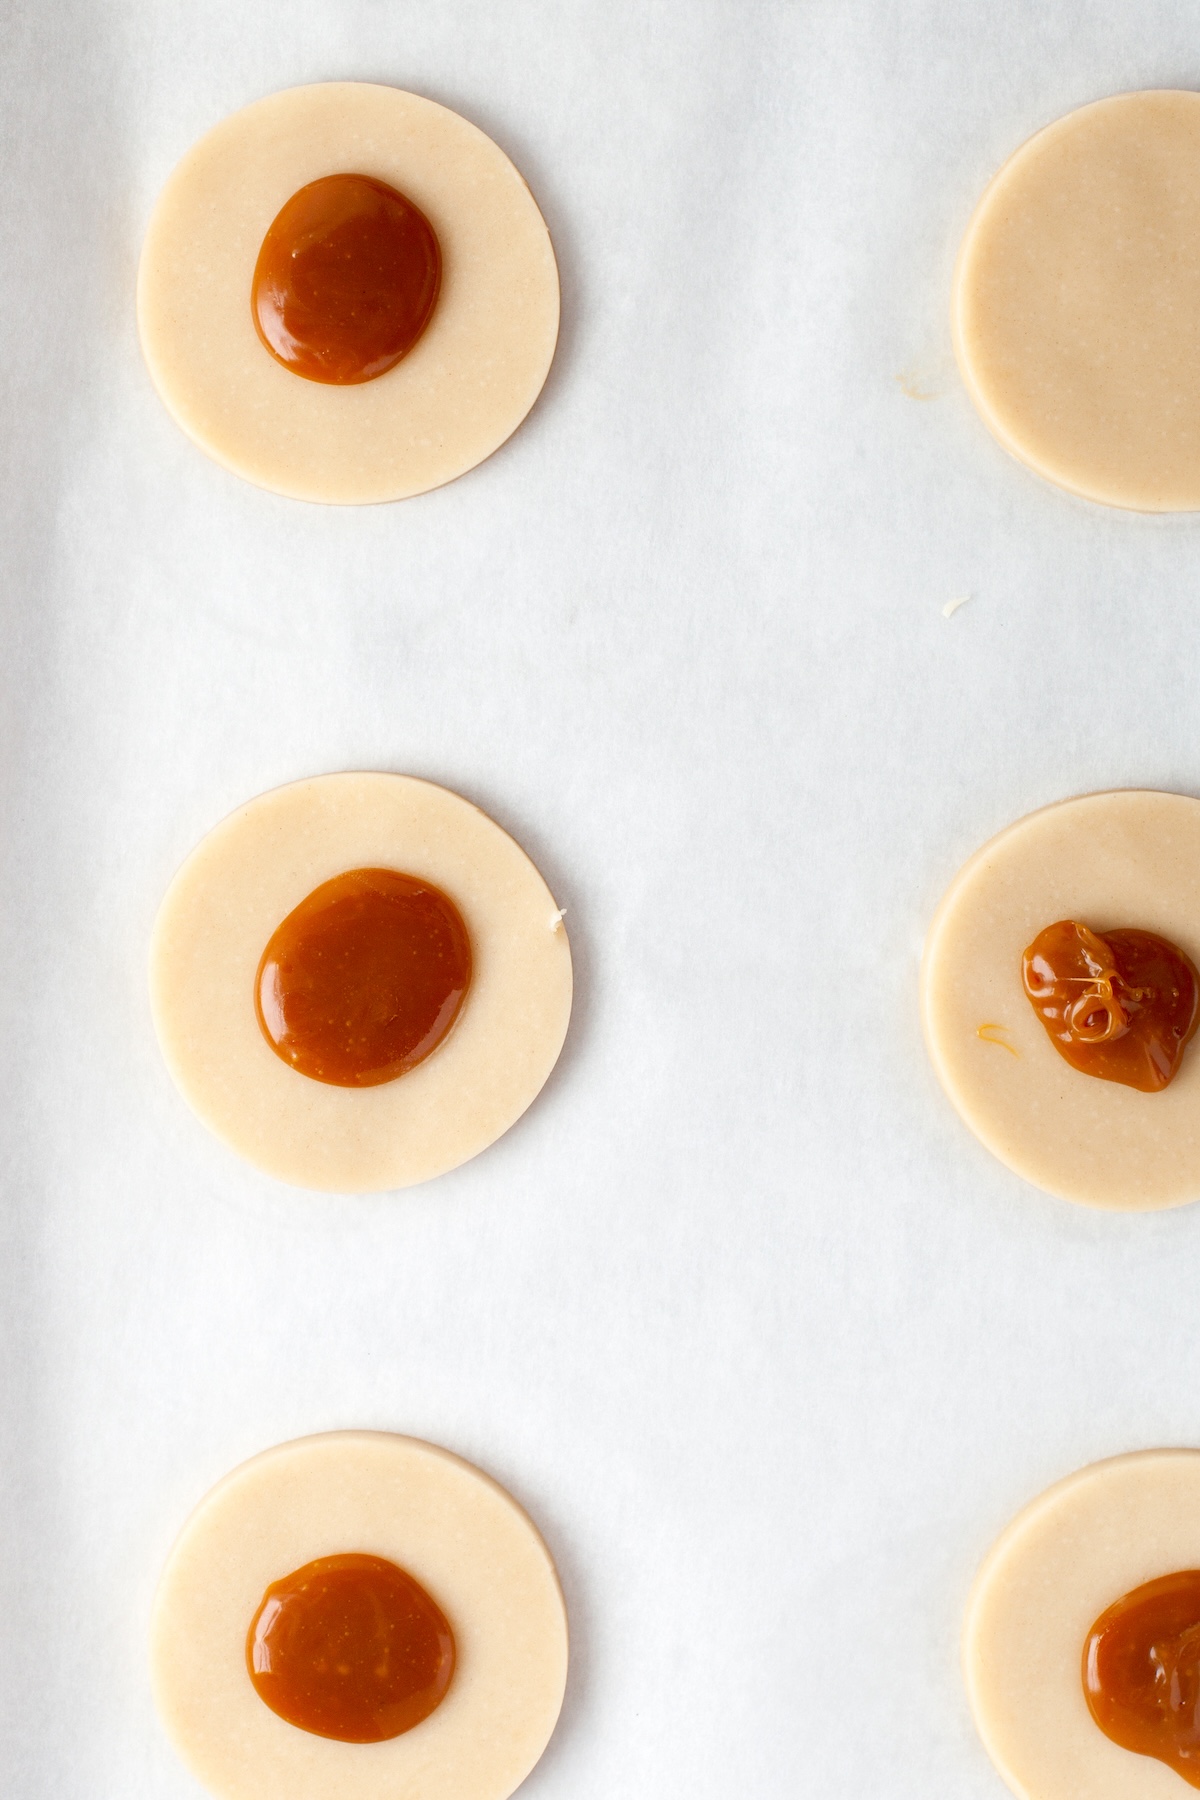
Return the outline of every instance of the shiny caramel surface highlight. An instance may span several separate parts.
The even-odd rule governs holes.
[[[1100,935],[1077,920],[1063,920],[1045,928],[1026,949],[1021,963],[1024,989],[1056,1049],[1076,1070],[1151,1093],[1164,1089],[1176,1074],[1184,1051],[1197,1026],[1200,977],[1190,959],[1174,945],[1158,935],[1135,928],[1117,928]]]
[[[246,1645],[247,1668],[256,1691],[267,1707],[298,1729],[348,1743],[374,1743],[398,1737],[422,1722],[441,1703],[453,1677],[456,1653],[453,1633],[440,1608],[419,1582],[396,1564],[372,1554],[348,1553],[315,1560],[269,1586],[251,1624]]]
[[[423,213],[403,194],[381,181],[358,173],[325,176],[302,187],[286,202],[265,234],[253,275],[251,302],[256,331],[268,351],[292,373],[312,381],[336,385],[361,384],[387,373],[414,347],[432,316],[441,284],[441,255],[437,237]]]
[[[1102,1732],[1125,1749],[1165,1762],[1190,1785],[1200,1788],[1200,1570],[1182,1570],[1141,1585],[1114,1603],[1093,1623],[1083,1650],[1083,1684],[1089,1710]]]
[[[318,1081],[344,1087],[372,1086],[395,1080],[429,1056],[445,1038],[457,1019],[472,977],[472,953],[466,926],[451,899],[433,884],[391,869],[350,870],[318,886],[277,927],[260,958],[254,997],[259,1026],[273,1051],[298,1072]]]

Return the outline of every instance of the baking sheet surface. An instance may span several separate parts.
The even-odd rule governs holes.
[[[946,307],[956,245],[986,179],[1027,134],[1079,103],[1122,88],[1200,83],[1200,21],[1190,0],[996,0],[756,0],[289,0],[51,0],[36,10],[6,4],[0,545],[3,1204],[0,1214],[0,1792],[31,1800],[196,1800],[152,1713],[143,1648],[155,1574],[186,1511],[233,1464],[277,1440],[358,1424],[425,1435],[481,1463],[529,1506],[561,1565],[575,1649],[562,1725],[525,1793],[573,1800],[996,1799],[1003,1792],[972,1732],[956,1667],[960,1613],[976,1562],[1018,1505],[1081,1462],[1144,1445],[1200,1442],[1199,1209],[1130,1219],[1081,1212],[1023,1187],[968,1137],[937,1089],[920,1045],[914,981],[924,923],[959,862],[1001,825],[1058,796],[1126,783],[1200,792],[1200,522],[1107,513],[1039,484],[987,437],[953,372]],[[326,511],[259,493],[208,462],[172,425],[140,365],[132,304],[138,246],[154,196],[178,156],[222,115],[275,88],[329,77],[388,81],[451,104],[492,134],[527,176],[551,227],[564,281],[564,335],[546,392],[524,429],[488,464],[441,492],[391,508]],[[295,1194],[240,1165],[186,1113],[155,1050],[143,977],[149,926],[171,872],[206,829],[245,798],[294,777],[356,766],[429,776],[479,801],[532,852],[568,914],[579,994],[565,1056],[540,1102],[491,1153],[420,1191],[363,1201]]]

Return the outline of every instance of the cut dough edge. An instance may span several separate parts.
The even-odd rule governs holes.
[[[175,421],[212,460],[253,483],[292,498],[338,504],[368,504],[410,497],[458,478],[494,453],[520,425],[538,397],[553,358],[559,323],[558,272],[545,223],[522,177],[491,139],[459,115],[419,96],[371,83],[327,83],[275,93],[220,122],[185,154],[165,184],[147,230],[138,277],[138,327],[151,379]],[[430,325],[409,356],[378,381],[333,389],[289,374],[260,345],[250,316],[250,280],[263,234],[285,200],[305,182],[351,164],[402,189],[430,216],[443,250],[443,291]]]
[[[1174,286],[1175,306],[1146,304],[1139,293],[1123,303],[1138,316],[1125,327],[1095,321],[1097,291],[1114,290],[1118,321],[1123,291],[1109,272],[1119,272],[1121,246],[1131,220],[1151,244],[1180,235],[1176,189],[1147,191],[1146,174],[1169,145],[1186,138],[1190,155],[1193,213],[1200,204],[1200,95],[1189,90],[1151,89],[1103,97],[1053,120],[1019,146],[987,184],[965,232],[954,275],[950,316],[955,352],[968,394],[991,433],[1017,461],[1052,484],[1094,503],[1146,513],[1200,509],[1200,431],[1190,424],[1200,400],[1200,354],[1176,354],[1168,345],[1124,383],[1113,334],[1126,344],[1134,364],[1141,355],[1147,318],[1190,317],[1200,290],[1200,277],[1185,257],[1165,256],[1151,274]],[[1043,330],[1035,313],[1043,282],[1061,310],[1075,264],[1082,268],[1105,240],[1104,203],[1125,223],[1099,279],[1080,283],[1081,322]],[[1090,147],[1100,201],[1090,210],[1083,200],[1068,207],[1062,245],[1052,237],[1057,192],[1079,181]],[[1035,258],[1024,239],[1047,220],[1052,238]],[[1101,374],[1098,387],[1073,389],[1090,358]],[[1174,184],[1183,181],[1179,156],[1170,159]],[[1081,233],[1093,216],[1100,219],[1089,243]],[[1045,392],[1039,392],[1034,375],[1045,364]],[[1063,270],[1061,281],[1050,280],[1057,254]],[[1163,210],[1162,229],[1153,228],[1154,206]],[[1128,153],[1144,142],[1141,165]],[[1077,340],[1062,354],[1064,331]],[[1145,278],[1145,258],[1130,258]],[[1138,204],[1149,224],[1138,226]],[[1029,266],[1022,287],[1022,254]]]
[[[190,1107],[226,1144],[262,1170],[295,1185],[337,1192],[381,1192],[431,1179],[478,1155],[514,1124],[540,1092],[557,1059],[569,1024],[572,986],[570,949],[561,915],[541,875],[512,838],[470,802],[436,785],[407,776],[366,773],[314,777],[259,796],[216,825],[186,859],[162,901],[150,948],[151,1010],[168,1069]],[[348,868],[386,865],[433,881],[455,902],[471,935],[474,969],[471,987],[452,1031],[427,1060],[394,1082],[367,1089],[340,1089],[299,1076],[268,1047],[253,1013],[253,980],[263,948],[278,922],[321,881]]]
[[[1121,1210],[1152,1210],[1200,1199],[1200,1060],[1192,1043],[1170,1088],[1150,1096],[1078,1073],[1058,1056],[1020,986],[1020,955],[1039,929],[1061,917],[1078,917],[1096,929],[1134,924],[1169,937],[1197,961],[1200,950],[1200,800],[1149,790],[1127,789],[1061,800],[1008,826],[970,857],[948,888],[928,931],[920,977],[921,1014],[927,1046],[941,1085],[970,1131],[1008,1168],[1047,1192],[1080,1203]]]
[[[151,1673],[161,1718],[183,1760],[220,1800],[393,1800],[397,1792],[419,1794],[422,1800],[504,1800],[537,1762],[555,1726],[566,1682],[567,1618],[554,1565],[540,1534],[518,1503],[483,1472],[437,1446],[382,1432],[343,1431],[283,1444],[254,1457],[217,1483],[186,1522],[163,1570],[151,1618]],[[456,1637],[460,1659],[447,1698],[422,1725],[394,1740],[368,1747],[343,1745],[289,1727],[258,1700],[245,1668],[245,1634],[268,1582],[321,1555],[361,1549],[405,1566],[444,1608]]]
[[[1167,1765],[1126,1750],[1105,1736],[1091,1719],[1082,1688],[1082,1656],[1087,1631],[1108,1605],[1147,1581],[1182,1568],[1200,1567],[1200,1451],[1192,1449],[1136,1451],[1091,1465],[1056,1483],[1024,1508],[1002,1532],[980,1566],[965,1612],[962,1664],[971,1711],[988,1756],[1014,1793],[1030,1800],[1172,1800],[1187,1788]]]

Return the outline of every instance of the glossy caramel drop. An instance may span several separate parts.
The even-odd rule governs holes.
[[[1200,1787],[1200,1569],[1170,1574],[1136,1588],[1102,1613],[1088,1633],[1083,1656],[1083,1688],[1092,1717],[1106,1735],[1125,1748],[1165,1762],[1194,1787]]]
[[[472,958],[468,932],[452,900],[432,884],[389,869],[356,869],[316,887],[279,925],[264,950],[255,981],[255,1005],[260,1026],[271,1048],[293,1068],[315,1080],[346,1087],[373,1086],[396,1079],[425,1059],[444,1039],[456,1020],[471,980]]]
[[[1118,928],[1099,935],[1075,920],[1063,920],[1044,929],[1023,954],[1024,989],[1057,1050],[1076,1070],[1150,1093],[1164,1089],[1176,1074],[1185,1048],[1197,1028],[1200,976],[1189,958],[1168,940],[1136,928]]]
[[[337,174],[308,183],[288,200],[266,231],[252,281],[252,313],[259,336],[270,353],[290,371],[309,380],[336,385],[362,384],[387,372],[411,350],[429,323],[441,285],[441,256],[436,234],[422,212],[405,196],[379,180],[358,174]]]
[[[246,1654],[251,1681],[263,1702],[288,1723],[315,1735],[353,1743],[373,1743],[397,1737],[426,1719],[443,1699],[455,1671],[455,1642],[449,1623],[427,1591],[402,1568],[378,1556],[350,1553],[318,1559],[269,1585],[248,1632]]]

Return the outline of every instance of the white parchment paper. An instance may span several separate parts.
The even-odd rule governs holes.
[[[282,1438],[350,1424],[412,1431],[479,1461],[530,1507],[561,1565],[575,1650],[561,1729],[525,1791],[544,1800],[996,1799],[1002,1792],[968,1721],[956,1663],[960,1611],[977,1560],[1017,1506],[1079,1463],[1141,1445],[1200,1442],[1199,1210],[1129,1219],[1077,1211],[1022,1186],[970,1139],[938,1092],[919,1043],[914,974],[925,920],[960,861],[999,826],[1057,796],[1128,782],[1200,792],[1200,522],[1106,513],[1039,484],[990,441],[954,375],[945,313],[954,252],[979,190],[1023,137],[1072,106],[1121,88],[1200,83],[1200,16],[1191,0],[752,0],[49,0],[4,5],[0,551],[0,1658],[0,1791],[19,1800],[196,1800],[152,1713],[143,1642],[156,1572],[186,1511],[235,1462]],[[170,423],[139,362],[132,298],[139,239],[159,185],[192,140],[229,111],[276,87],[333,77],[393,81],[456,107],[491,133],[526,173],[551,227],[564,279],[564,336],[546,393],[523,430],[488,464],[440,493],[386,509],[320,510],[259,493],[207,462]],[[495,1150],[423,1190],[364,1202],[292,1193],[242,1167],[187,1114],[156,1054],[144,991],[147,936],[165,882],[202,832],[242,800],[288,778],[344,767],[399,768],[478,800],[532,852],[568,913],[579,995],[565,1057],[540,1102]]]

